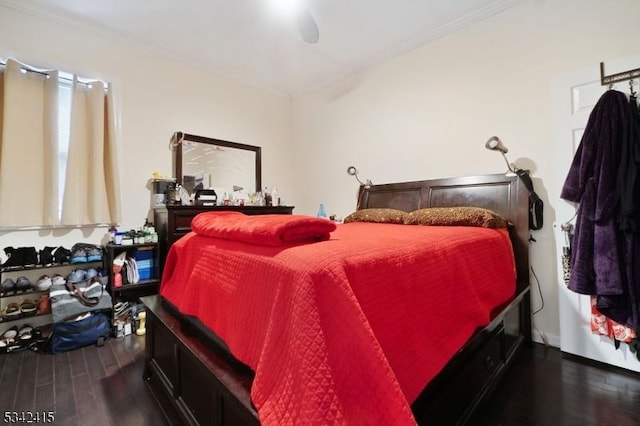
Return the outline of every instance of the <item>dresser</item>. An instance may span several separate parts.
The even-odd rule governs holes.
[[[174,242],[191,231],[191,221],[198,214],[203,212],[222,211],[237,211],[249,215],[282,214],[292,214],[294,206],[194,206],[170,205],[170,206],[154,208],[154,221],[158,235],[158,254],[160,277],[162,274],[165,260],[169,249]]]

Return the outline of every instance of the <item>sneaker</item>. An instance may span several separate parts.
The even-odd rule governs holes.
[[[21,291],[23,292],[28,290],[32,288],[32,284],[29,279],[24,276],[20,276],[16,281],[16,291]]]
[[[9,293],[7,292],[12,292],[16,289],[16,285],[14,281],[10,278],[6,278],[0,285],[0,291],[4,294]]]
[[[53,254],[55,262],[56,263],[60,264],[69,262],[71,251],[61,246],[57,248]]]
[[[51,277],[52,285],[64,285],[66,282],[65,278],[59,274],[55,274]]]
[[[53,251],[56,247],[44,247],[43,249],[38,252],[39,256],[39,264],[43,266],[48,266],[54,263],[54,260]]]
[[[71,254],[70,259],[70,263],[72,264],[83,263],[87,263],[88,260],[87,255],[87,251],[82,248],[74,250]]]
[[[52,283],[52,279],[47,275],[42,275],[38,280],[33,287],[35,291],[46,291],[51,287]]]
[[[88,262],[101,261],[102,259],[102,250],[96,247],[91,247],[93,248],[90,248],[86,251],[87,255],[87,260]]]
[[[1,265],[4,267],[12,267],[23,266],[23,252],[19,248],[15,248],[10,246],[4,248],[5,255],[9,258]]]
[[[91,268],[87,270],[86,271],[86,279],[88,280],[94,277],[98,276],[98,272],[96,269],[92,268]]]
[[[22,251],[23,255],[22,256],[22,266],[34,266],[38,264],[38,254],[35,247],[22,247],[18,249]]]
[[[86,271],[82,269],[76,269],[71,272],[67,278],[67,282],[72,283],[78,283],[84,281],[86,278]]]

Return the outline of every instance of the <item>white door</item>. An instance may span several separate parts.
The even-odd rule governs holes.
[[[566,241],[560,225],[570,220],[575,214],[575,206],[563,200],[557,200],[556,205],[556,220],[554,224],[554,232],[556,241],[558,270],[557,279],[559,290],[560,335],[561,351],[636,371],[640,371],[640,362],[624,343],[617,351],[609,338],[592,334],[590,327],[591,306],[589,296],[576,294],[566,288],[562,275],[562,269],[560,257]],[[555,159],[557,173],[553,183],[559,194],[587,123],[590,112],[600,97],[608,88],[600,85],[600,76],[599,63],[594,63],[592,67],[555,78],[552,85]],[[633,69],[640,68],[640,56],[605,61],[605,74],[609,75]],[[615,83],[614,89],[629,93],[629,81]]]

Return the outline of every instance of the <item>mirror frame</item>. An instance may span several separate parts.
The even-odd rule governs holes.
[[[254,192],[260,192],[262,187],[261,180],[261,147],[223,140],[194,135],[181,132],[175,132],[172,140],[172,144],[175,148],[173,151],[173,167],[177,184],[182,185],[183,176],[182,172],[183,168],[182,159],[182,148],[180,140],[195,142],[219,146],[244,150],[255,152],[255,175],[256,179]]]

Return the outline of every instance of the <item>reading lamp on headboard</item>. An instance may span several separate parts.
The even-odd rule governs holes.
[[[516,174],[517,170],[514,164],[510,163],[509,162],[506,156],[508,149],[497,136],[492,136],[487,140],[485,144],[485,148],[491,150],[500,152],[502,155],[508,168],[508,172]]]
[[[528,170],[517,168],[513,163],[509,163],[505,154],[509,151],[508,150],[497,136],[492,136],[486,141],[485,146],[488,150],[498,151],[501,153],[507,165],[508,169],[507,175],[514,174],[520,178],[530,193],[529,200],[529,227],[533,230],[538,230],[542,228],[543,224],[543,200],[538,196],[533,187],[533,183]]]
[[[365,183],[361,181],[358,176],[358,171],[356,167],[354,166],[349,166],[347,169],[347,173],[352,176],[354,176],[357,181],[367,189],[371,188],[372,182],[370,179],[366,179]]]
[[[359,179],[358,174],[358,169],[354,166],[350,166],[346,169],[348,174],[355,177],[359,184],[364,187],[365,190],[368,189],[373,185],[371,179],[366,179],[364,183]],[[360,210],[361,199],[364,192],[363,190],[359,190],[357,201],[356,210]]]

